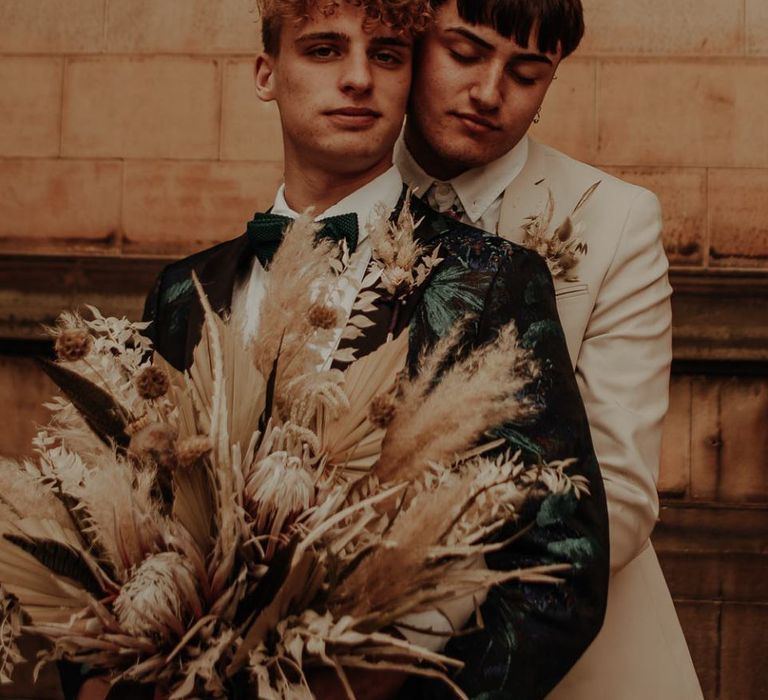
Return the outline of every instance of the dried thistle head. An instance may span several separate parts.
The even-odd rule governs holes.
[[[122,588],[114,603],[114,610],[122,629],[130,635],[147,637],[163,642],[175,636],[182,637],[187,628],[185,619],[200,609],[200,603],[195,570],[191,562],[176,552],[163,552],[146,558]]]
[[[140,397],[146,400],[152,400],[160,398],[166,394],[170,386],[170,381],[166,372],[158,367],[154,366],[149,366],[140,372],[135,380],[135,384]]]
[[[389,394],[380,394],[373,399],[370,405],[369,410],[368,417],[371,423],[378,428],[385,429],[390,425],[394,418],[396,413],[397,405],[393,397]]]
[[[159,465],[171,469],[176,463],[176,456],[175,443],[177,436],[175,429],[165,424],[154,422],[146,425],[132,435],[129,446],[130,452],[140,458],[150,457]]]
[[[60,360],[67,362],[74,362],[82,359],[86,357],[90,351],[93,345],[93,339],[89,332],[83,328],[63,329],[58,335],[56,339],[54,348],[57,356]]]
[[[245,487],[246,507],[254,519],[257,534],[270,534],[270,539],[266,553],[267,558],[271,557],[279,543],[279,537],[294,521],[296,517],[310,508],[315,503],[316,491],[313,475],[302,464],[302,460],[283,451],[278,451],[261,460],[247,481]]]
[[[332,305],[317,302],[308,309],[308,321],[313,328],[324,330],[329,330],[335,328],[338,323],[338,312]]]
[[[182,467],[189,467],[208,454],[212,448],[212,444],[209,436],[197,435],[182,440],[176,444],[176,457],[178,464]]]

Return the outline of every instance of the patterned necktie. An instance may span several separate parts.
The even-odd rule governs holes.
[[[247,226],[247,233],[252,249],[264,268],[268,266],[282,241],[285,229],[295,220],[289,217],[267,213],[257,213]],[[329,217],[318,222],[322,226],[317,235],[318,240],[325,238],[338,242],[345,239],[351,254],[355,251],[358,243],[358,219],[356,214],[351,213]]]
[[[452,185],[447,182],[435,182],[426,192],[425,199],[431,208],[440,213],[448,215],[457,220],[461,220],[465,212],[460,200]]]

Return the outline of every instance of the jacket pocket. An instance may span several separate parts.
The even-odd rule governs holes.
[[[555,295],[558,301],[587,294],[589,290],[588,284],[584,283],[574,283],[572,284],[567,284],[561,287],[555,289]]]

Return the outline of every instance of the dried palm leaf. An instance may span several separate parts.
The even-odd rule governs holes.
[[[86,608],[92,598],[82,586],[68,583],[66,579],[53,573],[41,560],[2,537],[0,541],[0,581],[7,591],[15,596],[34,623],[66,622],[73,613]],[[36,524],[29,518],[24,521],[27,531],[49,534],[54,537],[63,539],[75,552],[78,545],[75,534],[69,536],[51,521],[40,521]],[[17,526],[2,522],[0,526],[4,534],[10,531],[16,533],[20,532]]]
[[[391,393],[404,366],[408,348],[408,334],[404,332],[396,339],[381,346],[374,352],[354,362],[345,370],[343,388],[349,402],[349,408],[334,418],[330,418],[323,413],[320,422],[321,451],[326,454],[328,463],[352,471],[368,471],[379,457],[385,430],[372,424],[370,420],[370,406],[375,397]]]
[[[131,420],[123,407],[118,404],[110,393],[81,375],[59,364],[43,359],[38,359],[40,366],[50,379],[55,382],[77,409],[94,432],[105,444],[127,448],[130,439],[125,429]]]

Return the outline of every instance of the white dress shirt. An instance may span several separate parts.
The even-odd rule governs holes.
[[[359,283],[363,278],[371,258],[371,248],[367,233],[367,225],[372,223],[377,205],[381,204],[389,211],[395,208],[402,193],[403,181],[397,168],[393,165],[389,170],[331,207],[314,219],[319,222],[328,217],[353,213],[357,215],[359,229],[357,250],[351,257],[347,273]],[[258,331],[260,308],[268,273],[255,256],[249,274],[234,286],[232,304],[232,316],[239,324],[245,341],[254,337]],[[351,311],[358,289],[345,277],[339,278],[339,287],[336,291],[338,304],[348,315]],[[295,219],[300,215],[289,207],[285,198],[285,186],[281,185],[270,213]],[[331,353],[337,345],[342,331],[340,329],[336,338],[329,348]]]
[[[461,221],[488,232],[497,233],[502,199],[505,191],[522,170],[528,158],[529,143],[527,134],[508,153],[487,165],[471,169],[448,181],[458,197],[464,213],[460,218]],[[438,180],[424,171],[410,153],[401,134],[395,147],[394,160],[399,169],[406,184],[416,191],[417,196],[423,197],[433,184],[441,184],[446,181]]]

